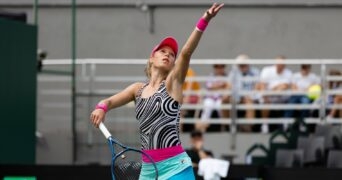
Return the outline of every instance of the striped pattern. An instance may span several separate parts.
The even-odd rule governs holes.
[[[157,92],[151,96],[147,98],[142,98],[141,93],[148,83],[143,86],[138,93],[136,99],[136,117],[139,122],[141,141],[143,150],[152,149],[168,148],[173,146],[180,145],[179,132],[180,107],[181,105],[168,94],[166,88],[164,80],[160,86]]]

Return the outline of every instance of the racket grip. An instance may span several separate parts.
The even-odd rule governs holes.
[[[107,139],[112,136],[111,135],[111,134],[103,123],[101,122],[99,126],[99,128],[105,137]]]

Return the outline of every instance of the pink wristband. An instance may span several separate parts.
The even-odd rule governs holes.
[[[199,32],[204,32],[208,24],[208,23],[204,18],[200,18],[197,23],[196,26],[197,30],[201,31]]]
[[[106,104],[104,103],[100,103],[96,105],[95,109],[101,109],[106,113],[108,110],[108,108]]]

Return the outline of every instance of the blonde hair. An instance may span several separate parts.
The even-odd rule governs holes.
[[[148,59],[145,69],[146,70],[144,70],[147,77],[149,80],[151,77],[151,73],[152,61],[151,63]]]

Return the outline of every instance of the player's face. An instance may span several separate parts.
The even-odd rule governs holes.
[[[165,46],[163,46],[153,54],[153,59],[155,67],[158,67],[167,70],[171,70],[174,65],[175,61],[175,54],[171,47]]]

